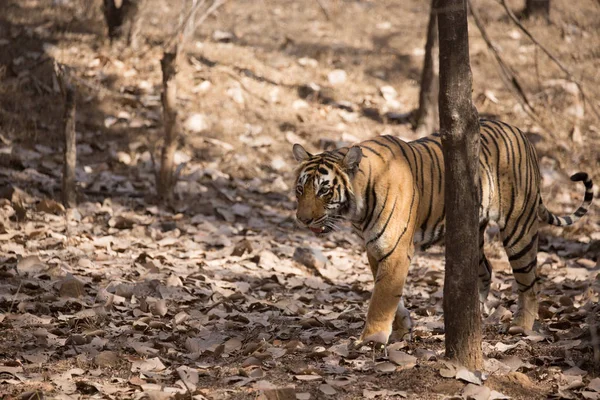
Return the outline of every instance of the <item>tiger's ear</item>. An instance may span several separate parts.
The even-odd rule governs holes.
[[[296,161],[300,162],[304,161],[310,157],[313,156],[305,150],[302,145],[298,144],[294,144],[293,147],[293,154]]]
[[[361,148],[357,146],[352,146],[348,151],[342,161],[342,167],[346,170],[352,171],[357,168],[363,156]]]

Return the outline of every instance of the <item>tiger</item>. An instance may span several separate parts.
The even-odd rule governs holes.
[[[393,331],[401,336],[412,331],[410,312],[405,308],[402,295],[410,264],[416,248],[424,250],[443,241],[445,231],[444,166],[440,133],[436,133],[408,143],[392,135],[379,136],[354,145],[312,155],[300,144],[293,144],[292,153],[298,164],[295,176],[295,192],[297,200],[296,218],[299,224],[321,238],[336,230],[343,221],[349,221],[354,231],[363,241],[374,282],[363,331],[355,343],[378,343],[386,345]],[[500,121],[480,119],[479,183],[479,246],[480,250],[478,291],[480,303],[484,306],[489,292],[492,275],[492,268],[483,250],[485,229],[490,222],[496,222],[518,289],[517,309],[512,320],[513,325],[530,331],[538,315],[538,275],[536,269],[540,221],[559,227],[574,224],[588,211],[593,199],[593,182],[586,172],[578,172],[570,177],[573,182],[583,182],[585,189],[583,202],[575,212],[567,216],[556,216],[544,206],[540,191],[541,177],[535,148],[520,129]]]

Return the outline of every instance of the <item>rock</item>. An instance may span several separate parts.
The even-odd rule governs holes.
[[[189,116],[186,120],[184,124],[184,128],[192,132],[197,133],[203,132],[209,128],[209,125],[204,114],[195,113]]]
[[[311,83],[300,85],[297,90],[298,92],[298,96],[303,99],[308,99],[312,100],[317,99],[321,90],[321,88],[318,84],[311,82]]]
[[[397,91],[391,86],[388,85],[380,87],[380,91],[384,99],[389,102],[395,100],[397,97]]]
[[[239,104],[244,104],[245,102],[244,96],[241,87],[237,86],[233,86],[226,90],[227,95],[235,102]]]
[[[219,30],[215,30],[212,35],[213,39],[214,40],[218,42],[223,42],[227,43],[232,41],[235,39],[235,35],[231,32]]]
[[[288,164],[282,157],[275,155],[271,161],[271,166],[274,170],[279,171],[283,170]]]
[[[328,80],[331,85],[339,85],[345,83],[347,79],[347,73],[343,70],[340,69],[336,69],[328,73]]]
[[[320,250],[316,249],[299,247],[295,251],[293,255],[293,259],[303,265],[309,268],[315,269],[318,271],[326,266],[328,260],[327,259]]]
[[[314,68],[318,67],[318,62],[316,59],[305,57],[303,57],[297,60],[298,64],[302,66],[306,66]]]

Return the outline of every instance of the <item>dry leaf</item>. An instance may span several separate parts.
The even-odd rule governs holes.
[[[337,394],[337,392],[333,387],[328,384],[322,384],[319,386],[319,390],[326,395],[328,395],[332,396]]]
[[[489,400],[490,398],[491,390],[485,386],[481,386],[470,383],[463,389],[463,397],[467,399],[480,400]]]
[[[155,358],[145,360],[141,360],[132,362],[131,368],[131,372],[158,372],[162,371],[166,368],[159,358],[155,357]]]
[[[461,367],[457,370],[455,378],[461,380],[478,385],[482,385],[481,374],[477,372],[475,372],[469,371],[469,370],[463,367]]]

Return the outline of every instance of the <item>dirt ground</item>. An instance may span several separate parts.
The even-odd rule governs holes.
[[[593,206],[583,222],[568,228],[545,228],[540,239],[541,320],[531,332],[507,332],[516,297],[508,263],[492,227],[486,249],[495,271],[489,302],[492,312],[484,317],[484,371],[468,372],[444,361],[442,301],[443,248],[416,255],[405,292],[415,327],[413,341],[395,340],[385,352],[348,348],[363,326],[372,282],[359,240],[345,229],[322,241],[295,226],[291,144],[301,142],[312,152],[386,133],[416,140],[409,117],[417,105],[429,1],[321,0],[329,20],[316,0],[231,0],[198,28],[180,63],[178,103],[183,130],[176,159],[181,166],[174,205],[162,208],[155,199],[155,165],[162,142],[160,47],[175,30],[182,1],[149,0],[143,12],[142,45],[136,53],[120,42],[109,44],[98,0],[4,0],[0,9],[0,395],[4,399],[163,398],[224,399],[356,399],[468,397],[482,399],[600,398],[600,350],[598,324],[600,237],[599,206]],[[544,201],[550,210],[563,214],[574,211],[583,197],[583,187],[572,184],[567,176],[582,169],[600,183],[600,2],[552,0],[551,23],[524,21],[525,27],[581,82],[585,95],[509,20],[498,1],[473,1],[499,53],[514,71],[537,116],[527,114],[502,81],[497,64],[473,23],[470,28],[473,98],[480,113],[517,125],[529,134],[540,155]],[[60,206],[62,158],[62,98],[53,73],[52,59],[65,65],[77,92],[78,208],[66,211]],[[516,12],[524,6],[518,2],[508,2]]]

